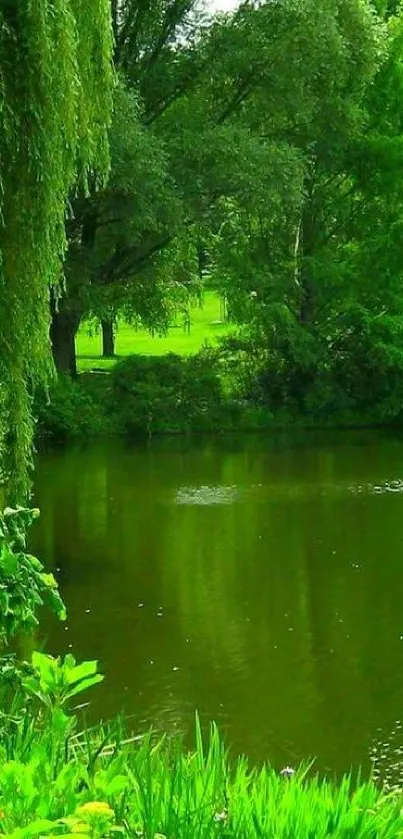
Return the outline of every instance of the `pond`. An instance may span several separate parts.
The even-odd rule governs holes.
[[[196,708],[204,722],[216,720],[233,753],[244,752],[255,762],[269,759],[278,767],[314,757],[319,771],[337,773],[361,763],[367,770],[373,747],[391,764],[403,750],[400,720],[403,716],[403,440],[376,432],[327,433],[154,441],[141,446],[107,442],[40,455],[34,498],[43,511],[30,544],[55,572],[70,613],[67,624],[46,623],[46,648],[52,652],[73,650],[77,658],[98,658],[107,680],[91,694],[90,717],[108,717],[124,709],[139,732],[152,724],[159,730],[182,733],[190,743]]]

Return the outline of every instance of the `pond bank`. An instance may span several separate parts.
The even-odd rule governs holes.
[[[49,396],[36,395],[35,412],[37,419],[37,442],[50,441],[72,441],[78,439],[123,437],[144,439],[155,436],[197,434],[209,432],[220,433],[266,432],[318,429],[402,428],[400,416],[382,420],[376,419],[373,412],[335,411],[328,414],[299,412],[295,408],[285,407],[271,410],[269,406],[228,393],[213,369],[198,365],[197,358],[171,360],[169,356],[148,359],[144,357],[129,358],[110,372],[94,371],[81,374],[76,381],[61,377],[51,389]]]

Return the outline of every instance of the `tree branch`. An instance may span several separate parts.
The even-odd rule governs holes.
[[[133,246],[116,250],[114,255],[99,269],[93,275],[93,280],[97,284],[106,286],[130,277],[141,271],[145,264],[149,261],[151,257],[160,252],[172,242],[179,233],[175,232],[166,235],[152,246],[144,253],[139,255],[137,247]]]
[[[184,94],[191,89],[192,85],[200,75],[207,65],[207,61],[199,67],[195,67],[193,73],[188,75],[182,82],[176,86],[168,97],[155,105],[153,110],[147,110],[143,121],[146,126],[150,125],[164,113],[179,98]]]
[[[115,60],[116,65],[121,64],[123,68],[127,68],[127,63],[124,59],[124,54],[127,53],[129,46],[131,46],[132,61],[138,61],[137,39],[141,25],[141,21],[145,14],[151,8],[151,0],[142,0],[141,4],[136,0],[132,1],[121,29],[116,39]],[[131,44],[128,43],[130,31],[132,28]]]
[[[217,120],[217,124],[220,125],[224,123],[231,115],[237,111],[240,106],[248,97],[255,88],[257,84],[263,75],[262,71],[257,71],[256,65],[250,72],[241,84],[236,92],[222,113]]]
[[[145,73],[150,71],[157,61],[162,51],[174,33],[178,25],[182,22],[184,17],[192,8],[195,4],[195,0],[174,0],[173,5],[167,8],[160,35],[149,57],[144,59],[142,72],[140,74],[140,80]]]

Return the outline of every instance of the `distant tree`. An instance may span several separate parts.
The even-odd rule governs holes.
[[[99,199],[73,201],[73,217],[67,228],[69,250],[66,268],[66,292],[58,306],[52,305],[52,344],[55,363],[60,371],[76,374],[75,335],[82,318],[95,316],[102,321],[111,339],[110,325],[118,308],[125,304],[126,313],[153,329],[165,329],[170,317],[169,293],[178,291],[178,283],[163,271],[155,272],[155,262],[161,250],[169,244],[183,221],[181,196],[169,174],[168,158],[163,141],[158,139],[153,129],[154,123],[192,84],[200,69],[200,55],[195,45],[203,26],[203,16],[197,13],[195,0],[112,0],[111,7],[115,41],[114,62],[122,83],[115,99],[114,119],[111,132],[112,156],[112,176],[108,191],[99,195]],[[164,279],[168,279],[168,295],[163,293]],[[182,280],[185,272],[179,267]]]
[[[342,226],[345,234],[349,218],[357,213],[357,195],[351,177],[352,155],[366,128],[366,95],[377,73],[384,45],[384,31],[369,6],[359,0],[340,0],[332,5],[306,0],[298,4],[291,1],[280,4],[268,4],[250,12],[239,32],[239,49],[247,49],[248,37],[253,44],[256,26],[263,32],[272,33],[266,47],[266,62],[277,67],[271,88],[262,83],[255,88],[240,116],[244,122],[251,123],[278,157],[282,148],[284,176],[287,171],[286,155],[300,161],[300,179],[293,201],[281,206],[281,191],[267,193],[266,209],[262,200],[258,205],[234,203],[227,223],[233,238],[237,216],[242,245],[235,238],[233,249],[222,236],[222,258],[238,263],[233,270],[220,263],[216,272],[229,277],[227,292],[241,320],[242,296],[245,302],[245,320],[250,318],[249,294],[253,290],[269,309],[277,295],[300,323],[311,323],[329,290],[330,274],[338,260],[340,239],[336,234]],[[237,278],[232,285],[231,275]]]
[[[402,94],[403,18],[384,8],[381,15],[375,12],[373,3],[341,3],[330,6],[318,4],[309,19],[318,23],[317,58],[323,56],[305,89],[305,106],[295,106],[293,117],[285,106],[287,93],[284,87],[284,108],[275,113],[275,87],[268,108],[257,90],[248,103],[248,121],[252,108],[261,133],[288,144],[300,161],[301,193],[280,201],[281,192],[267,194],[266,204],[231,202],[231,215],[222,214],[210,243],[211,262],[218,287],[227,295],[230,313],[267,358],[266,388],[269,393],[277,376],[283,401],[292,393],[304,405],[313,381],[323,389],[324,403],[336,405],[339,386],[349,392],[345,403],[365,405],[374,418],[384,418],[401,412],[403,360],[403,296],[402,241],[403,219],[401,203],[403,166]],[[302,23],[309,4],[300,4],[301,33],[309,34],[308,19]],[[290,77],[298,76],[290,58]],[[264,18],[269,8],[263,6],[258,13]],[[297,46],[287,54],[298,56]]]
[[[241,4],[237,13],[209,20],[197,10],[201,4],[184,0],[147,2],[124,0],[114,7],[115,60],[122,82],[115,99],[114,121],[111,129],[112,169],[109,187],[94,197],[74,202],[74,215],[68,229],[67,291],[52,320],[61,327],[53,348],[58,368],[75,373],[75,333],[82,318],[98,318],[111,339],[111,325],[119,313],[156,331],[165,331],[174,307],[186,305],[186,292],[199,281],[198,255],[201,247],[206,256],[205,269],[229,301],[229,311],[236,320],[249,323],[268,337],[304,326],[307,334],[321,321],[327,331],[329,318],[338,317],[337,300],[344,288],[350,300],[357,265],[357,223],[363,217],[363,193],[357,166],[357,153],[367,132],[369,91],[386,56],[388,37],[382,17],[368,0],[306,0]]]
[[[157,3],[124,0],[115,11],[115,60],[122,82],[115,100],[114,118],[111,130],[112,168],[108,189],[93,198],[73,204],[74,216],[67,231],[70,244],[66,268],[67,292],[53,314],[53,347],[57,369],[76,375],[75,335],[81,319],[96,317],[109,327],[118,311],[156,332],[166,329],[174,306],[186,306],[187,290],[200,280],[198,256],[205,224],[209,224],[212,208],[224,197],[238,196],[240,200],[260,189],[262,158],[273,160],[264,138],[245,121],[234,122],[255,89],[268,90],[271,85],[273,58],[280,76],[287,64],[269,32],[263,41],[259,24],[251,26],[246,50],[242,44],[244,21],[243,15],[222,17],[214,23],[197,11],[198,3],[173,0]]]

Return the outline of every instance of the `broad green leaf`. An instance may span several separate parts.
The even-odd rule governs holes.
[[[16,829],[7,835],[7,839],[32,839],[43,834],[49,835],[50,831],[55,829],[56,825],[56,822],[45,819],[41,820],[35,821],[25,827]]]
[[[11,577],[16,573],[18,566],[18,562],[16,554],[13,553],[7,545],[3,545],[0,552],[0,573],[4,573],[6,576]]]
[[[74,686],[66,692],[66,698],[71,698],[76,695],[88,689],[104,680],[104,676],[100,674],[97,674],[87,679],[84,679],[79,683]]]
[[[112,797],[123,792],[127,787],[129,782],[127,777],[123,775],[118,775],[110,781],[107,785],[105,789],[105,795],[108,797]]]
[[[71,685],[78,681],[82,680],[84,678],[90,677],[96,674],[98,665],[98,661],[94,660],[95,661],[85,661],[78,665],[74,666],[67,670],[66,677],[67,683]]]

